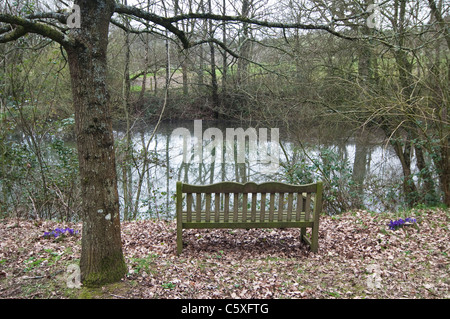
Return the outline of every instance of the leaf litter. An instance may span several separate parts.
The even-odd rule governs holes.
[[[313,253],[299,239],[300,229],[221,229],[183,230],[184,249],[180,256],[176,256],[176,222],[159,220],[121,222],[123,249],[129,273],[119,284],[109,285],[95,291],[86,292],[87,288],[69,289],[66,284],[68,264],[79,264],[81,250],[81,236],[69,236],[59,239],[42,238],[43,233],[51,229],[69,227],[81,233],[81,223],[58,223],[54,221],[37,221],[10,219],[0,220],[0,298],[162,298],[166,299],[185,298],[205,299],[224,298],[254,298],[258,299],[277,298],[339,298],[418,298],[423,299],[450,298],[450,282],[449,235],[450,209],[424,209],[411,211],[417,221],[414,225],[393,230],[388,227],[393,214],[377,214],[364,211],[350,212],[335,216],[321,216],[319,231],[319,252]]]

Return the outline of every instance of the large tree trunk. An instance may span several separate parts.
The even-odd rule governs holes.
[[[82,281],[85,286],[96,286],[120,280],[127,272],[122,250],[119,207],[113,134],[109,109],[109,99],[106,83],[107,61],[108,29],[109,23],[113,10],[114,1],[75,1],[81,7],[81,29],[72,31],[77,41],[76,46],[67,49],[71,76],[76,126],[76,132],[82,193],[83,221],[82,248],[80,264]]]

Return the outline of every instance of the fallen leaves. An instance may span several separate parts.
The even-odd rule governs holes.
[[[448,223],[450,210],[416,210],[417,225],[393,231],[388,228],[389,214],[372,214],[364,211],[350,212],[335,217],[321,216],[319,235],[319,253],[312,253],[306,245],[300,242],[300,233],[298,229],[227,229],[183,230],[183,240],[186,246],[180,256],[176,256],[176,221],[138,221],[121,223],[123,248],[129,272],[122,282],[120,291],[108,291],[99,297],[110,298],[259,298],[448,298],[450,285],[449,236]],[[80,238],[69,237],[58,242],[42,239],[43,232],[54,227],[72,227],[81,231],[81,224],[62,225],[48,221],[33,222],[29,221],[1,220],[0,225],[0,298],[64,298],[77,296],[76,288],[68,295],[63,278],[68,264],[78,261],[81,249]],[[38,284],[51,286],[52,292],[38,290],[30,293],[22,288]]]

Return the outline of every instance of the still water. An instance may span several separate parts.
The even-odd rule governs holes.
[[[301,125],[295,129],[281,125],[274,125],[270,127],[255,123],[246,124],[238,122],[201,121],[201,128],[192,121],[163,122],[155,129],[155,124],[145,123],[134,123],[131,129],[131,138],[135,155],[131,165],[125,170],[119,169],[119,190],[121,201],[122,213],[125,206],[123,187],[126,183],[129,195],[129,206],[134,207],[137,199],[139,213],[138,218],[173,218],[175,209],[174,195],[177,181],[193,184],[209,184],[224,181],[245,182],[288,181],[286,174],[286,164],[306,162],[317,159],[324,148],[331,150],[338,158],[336,170],[346,168],[345,174],[350,174],[352,179],[364,184],[364,192],[372,196],[364,196],[364,208],[377,211],[386,209],[385,190],[379,189],[380,194],[377,198],[375,187],[388,186],[401,179],[401,166],[393,151],[383,136],[375,131],[371,132],[340,127],[309,127]],[[241,132],[256,132],[256,152],[247,135],[246,148],[240,149],[243,142],[233,138],[233,144],[227,144],[227,128],[238,132],[242,128]],[[124,143],[126,134],[124,129],[116,129],[115,134],[116,142]],[[320,171],[310,163],[304,167],[320,178]],[[142,165],[142,158],[146,149],[149,162],[148,168]],[[238,155],[242,152],[246,153],[244,161]],[[334,180],[339,180],[339,176],[333,176]],[[198,154],[199,146],[203,153]],[[119,168],[121,159],[118,155]],[[264,128],[267,133],[264,137]]]

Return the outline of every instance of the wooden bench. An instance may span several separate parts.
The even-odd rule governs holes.
[[[181,253],[183,248],[182,235],[182,229],[227,228],[301,228],[300,239],[307,243],[313,252],[318,252],[318,238],[319,218],[322,207],[322,183],[303,185],[292,185],[276,182],[270,182],[258,184],[250,182],[244,184],[233,182],[224,182],[208,185],[193,185],[177,182],[176,195],[177,230],[177,254]],[[307,227],[312,229],[310,239],[306,233]]]

